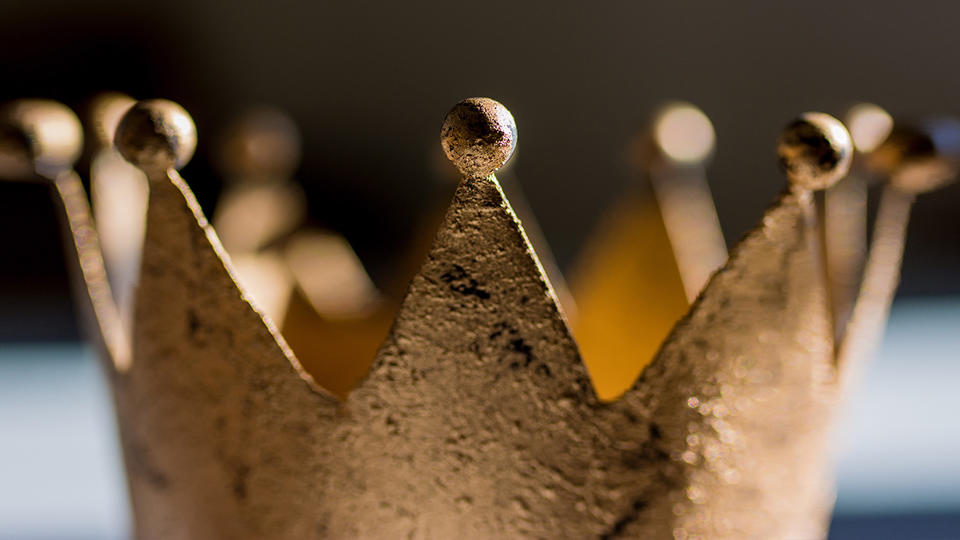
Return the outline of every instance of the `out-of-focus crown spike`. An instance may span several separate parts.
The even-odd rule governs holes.
[[[95,96],[89,107],[89,121],[94,138],[87,143],[92,147],[90,167],[90,194],[94,219],[99,233],[107,274],[126,333],[132,335],[135,288],[139,273],[140,258],[144,235],[148,195],[149,189],[144,174],[120,156],[113,145],[114,134],[123,114],[136,102],[129,96],[114,92],[107,92]]]
[[[299,131],[291,118],[281,110],[263,107],[255,107],[247,110],[230,122],[219,138],[216,150],[217,162],[225,181],[212,218],[212,223],[224,247],[230,255],[237,276],[265,314],[282,330],[296,286],[294,278],[283,257],[283,245],[302,224],[308,211],[302,187],[291,180],[291,174],[299,165],[301,143]]]
[[[837,363],[842,371],[844,380],[850,380],[858,375],[880,342],[899,281],[910,211],[917,195],[940,188],[955,180],[960,166],[960,124],[954,120],[943,119],[920,126],[897,126],[869,157],[868,165],[886,181],[882,191],[868,254],[851,317],[837,352]]]
[[[651,160],[650,172],[651,180],[688,301],[692,303],[712,275],[727,259],[727,251],[712,196],[705,177],[704,166],[713,153],[715,142],[713,126],[708,117],[696,107],[687,103],[673,103],[662,108],[654,121],[652,139],[657,151],[657,157]]]
[[[282,333],[304,367],[318,383],[343,399],[366,374],[393,321],[399,300],[383,299],[375,288],[361,262],[346,239],[331,231],[305,229],[294,235],[284,249],[284,261],[294,277],[297,285],[283,318]]]
[[[227,185],[216,207],[213,224],[231,258],[238,277],[263,311],[275,323],[303,366],[320,385],[343,398],[366,373],[393,319],[397,302],[385,302],[348,241],[339,234],[306,225],[306,199],[302,187],[291,178],[300,158],[300,134],[293,120],[284,112],[276,108],[254,107],[241,114],[225,132],[218,149],[220,168],[227,178]]]
[[[349,405],[369,428],[352,442],[349,455],[362,455],[364,448],[387,448],[386,460],[369,459],[351,464],[350,483],[331,486],[351,508],[362,508],[369,519],[337,523],[337,530],[360,536],[409,533],[421,522],[446,535],[624,536],[661,537],[684,533],[714,537],[805,537],[823,533],[829,511],[823,444],[828,427],[823,390],[832,364],[832,333],[808,185],[824,185],[844,171],[850,150],[833,124],[811,115],[807,122],[824,128],[819,147],[806,149],[787,135],[786,159],[795,186],[766,216],[762,228],[749,235],[632,390],[616,403],[602,406],[591,392],[579,357],[533,254],[493,178],[464,178],[424,268],[417,276],[369,378],[350,396]],[[828,162],[824,141],[838,159],[816,171],[807,159]]]
[[[141,277],[137,292],[133,365],[115,381],[124,451],[136,519],[136,536],[144,538],[207,537],[302,537],[314,533],[316,507],[307,506],[316,499],[317,479],[310,473],[323,449],[316,434],[328,431],[339,401],[321,390],[312,390],[283,340],[251,305],[232,275],[224,251],[187,186],[173,167],[187,161],[195,136],[192,120],[181,107],[162,100],[139,102],[122,118],[116,138],[118,150],[142,168],[151,182]]]
[[[824,248],[830,287],[836,340],[842,339],[856,300],[867,250],[867,197],[868,186],[876,175],[867,165],[871,155],[885,140],[893,127],[893,119],[885,110],[876,105],[868,103],[859,103],[848,110],[845,118],[856,152],[850,174],[825,192],[822,215]]]
[[[586,373],[548,282],[493,173],[510,156],[517,132],[505,107],[492,100],[475,98],[457,105],[447,116],[442,132],[445,151],[465,174],[421,270],[413,280],[392,329],[367,379],[350,395],[348,406],[366,426],[356,438],[347,439],[346,455],[368,455],[371,448],[380,448],[378,457],[351,461],[345,483],[331,487],[343,496],[342,508],[356,507],[366,519],[342,519],[350,514],[340,511],[335,529],[355,537],[403,536],[419,531],[444,537],[597,536],[611,517],[607,493],[595,490],[596,502],[581,489],[593,474],[606,475],[591,464],[594,450],[580,445],[592,436],[579,429],[591,429],[582,419],[596,402]],[[588,516],[599,507],[603,516]],[[571,519],[570,512],[587,520]]]
[[[726,248],[705,176],[704,165],[713,153],[715,136],[712,124],[703,112],[688,103],[672,103],[661,108],[648,128],[631,149],[631,157],[645,181],[635,185],[602,222],[579,258],[571,280],[573,294],[580,316],[570,321],[600,398],[610,400],[620,395],[651,360],[674,324],[687,310],[710,276],[726,259]]]
[[[829,515],[830,491],[824,467],[833,356],[832,330],[810,187],[826,187],[846,172],[852,147],[840,122],[824,115],[808,113],[786,128],[777,149],[792,186],[765,215],[760,225],[739,243],[722,269],[713,276],[686,318],[680,322],[657,356],[621,403],[644,402],[660,436],[659,446],[676,461],[672,478],[661,480],[665,494],[644,500],[643,512],[621,529],[625,536],[645,537],[774,538],[814,538],[824,536]]]
[[[74,293],[87,332],[116,369],[126,369],[131,355],[129,337],[113,298],[85,190],[79,177],[72,168],[83,147],[83,132],[78,118],[68,107],[54,101],[38,99],[21,99],[5,105],[0,113],[0,175],[10,180],[40,179],[49,183],[64,233],[64,242],[67,248]]]
[[[223,173],[226,185],[212,220],[226,249],[232,253],[253,253],[264,249],[287,237],[301,225],[306,216],[305,196],[299,185],[291,181],[293,173],[299,165],[301,152],[301,139],[299,131],[291,118],[281,110],[264,107],[253,107],[241,114],[225,129],[217,147],[218,167]],[[259,219],[251,219],[255,214]]]

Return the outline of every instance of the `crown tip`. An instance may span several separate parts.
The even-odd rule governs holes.
[[[75,113],[68,107],[55,101],[42,99],[23,99],[12,102],[4,108],[2,121],[7,132],[2,152],[6,155],[5,161],[18,164],[17,169],[30,168],[43,175],[55,174],[60,171],[71,168],[80,155],[83,147],[83,130],[80,122]]]
[[[887,111],[873,103],[859,103],[850,108],[845,118],[856,151],[865,154],[872,152],[884,142],[890,134],[894,125],[893,119]]]
[[[441,142],[446,155],[463,174],[469,177],[486,177],[494,173],[510,159],[516,147],[517,139],[517,128],[513,117],[507,108],[497,101],[487,98],[469,98],[455,105],[445,118],[441,130]]]
[[[853,153],[853,143],[849,133],[841,122],[832,116],[823,113],[809,112],[802,115],[787,126],[780,135],[777,147],[777,153],[781,167],[785,172],[791,184],[802,189],[813,190],[827,189],[846,175],[850,167]]]
[[[97,143],[102,147],[112,147],[117,128],[123,116],[137,101],[131,97],[119,92],[108,91],[97,94],[90,102],[88,111],[91,130]]]
[[[889,136],[871,155],[869,164],[872,169],[888,177],[890,182],[899,189],[914,194],[918,194],[935,190],[955,180],[960,160],[960,122],[946,117],[918,126],[899,126],[893,129]]]
[[[704,112],[690,103],[677,102],[665,106],[656,117],[653,128],[654,140],[660,152],[672,161],[682,164],[695,164],[705,161],[712,155],[715,144],[715,132],[712,123]]]
[[[179,168],[185,165],[193,155],[197,142],[197,134],[193,120],[187,111],[172,101],[156,99],[152,100],[139,101],[126,112],[118,125],[114,141],[116,147],[123,157],[141,169],[160,169]]]
[[[245,111],[234,120],[220,138],[217,151],[221,169],[231,178],[285,178],[293,175],[300,163],[302,150],[300,131],[292,117],[281,109],[271,107],[259,106]]]

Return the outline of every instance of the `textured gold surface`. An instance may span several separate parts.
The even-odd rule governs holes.
[[[222,247],[183,180],[172,170],[169,176],[151,173],[151,190],[141,276],[137,293],[133,364],[127,372],[115,378],[123,445],[135,515],[135,532],[139,538],[301,538],[313,536],[323,517],[319,501],[325,498],[318,481],[324,475],[318,467],[327,445],[323,439],[337,413],[338,399],[311,388],[286,345],[273,328],[248,303],[226,267]]]
[[[135,165],[144,169],[165,170],[169,167],[180,167],[189,162],[196,148],[197,134],[192,118],[182,107],[171,101],[160,99],[138,101],[125,113],[118,125],[114,140],[115,146],[122,156]]]
[[[835,388],[830,311],[810,192],[799,190],[785,194],[741,242],[632,386],[615,402],[599,400],[542,268],[495,178],[464,178],[367,376],[343,401],[316,385],[235,278],[228,258],[185,182],[171,168],[174,151],[140,153],[151,186],[137,300],[132,362],[122,362],[111,337],[121,330],[80,182],[72,172],[59,173],[54,181],[95,317],[118,369],[111,369],[138,538],[585,538],[814,538],[823,536],[831,504],[824,449]]]
[[[485,177],[492,174],[509,160],[515,151],[517,139],[517,127],[511,114],[500,102],[487,98],[467,98],[456,105],[447,114],[441,128],[441,143],[444,151],[453,164],[465,175],[471,177]]]
[[[530,242],[558,300],[568,322],[577,320],[577,306],[564,276],[547,239],[540,226],[533,209],[530,205],[519,181],[511,169],[506,171],[498,171],[497,176],[505,195],[510,202],[512,208],[518,219],[523,225],[525,234]]]
[[[686,318],[676,328],[653,363],[644,372],[634,391],[645,389],[654,406],[649,415],[663,426],[671,426],[671,454],[684,464],[684,484],[656,503],[663,513],[645,516],[626,531],[642,537],[756,538],[815,538],[824,536],[829,512],[829,484],[824,463],[826,407],[833,401],[832,342],[825,286],[822,282],[808,194],[787,194],[765,214],[762,225],[745,237],[734,250],[728,263],[714,276]],[[676,402],[686,396],[686,411]]]
[[[281,339],[247,302],[231,278],[217,240],[182,180],[171,172],[172,183],[153,177],[147,235],[138,300],[135,360],[128,373],[116,377],[122,434],[140,538],[226,537],[235,538],[372,537],[667,537],[674,535],[739,538],[812,537],[822,534],[829,510],[824,497],[822,378],[832,354],[824,286],[812,271],[817,251],[810,248],[806,204],[790,194],[767,214],[762,227],[747,237],[635,385],[620,401],[604,405],[597,398],[547,282],[498,186],[493,179],[464,180],[424,265],[413,283],[370,374],[344,403],[310,387]]]

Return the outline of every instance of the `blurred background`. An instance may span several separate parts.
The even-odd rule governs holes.
[[[118,90],[138,98],[163,97],[178,101],[196,118],[200,140],[196,156],[182,172],[207,212],[213,212],[223,181],[215,172],[212,140],[247,106],[267,104],[289,111],[304,134],[303,162],[296,175],[306,191],[311,221],[344,233],[377,283],[384,283],[437,194],[436,156],[439,126],[449,107],[466,96],[493,96],[512,110],[519,127],[519,148],[513,167],[561,267],[569,268],[594,225],[635,177],[626,160],[626,146],[664,101],[682,99],[700,106],[715,124],[718,147],[707,173],[729,245],[753,225],[784,184],[772,150],[781,127],[801,111],[820,110],[840,116],[853,103],[871,100],[903,120],[960,114],[960,73],[952,64],[960,6],[954,3],[834,2],[709,4],[696,2],[610,3],[598,6],[488,1],[459,4],[435,1],[415,3],[169,0],[161,5],[101,0],[71,2],[6,0],[0,6],[0,98],[39,97],[58,99],[79,111],[96,91]],[[82,346],[73,314],[57,222],[44,186],[0,183],[0,225],[5,249],[0,257],[0,537],[123,538],[127,512],[107,395],[91,353]],[[832,538],[960,538],[960,427],[951,414],[960,306],[960,184],[919,199],[911,221],[901,286],[883,351],[850,407],[841,431],[839,502]]]

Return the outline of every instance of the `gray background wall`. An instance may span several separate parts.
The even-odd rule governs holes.
[[[700,105],[715,123],[719,143],[709,177],[728,241],[733,242],[755,222],[783,184],[772,154],[779,128],[798,112],[817,109],[838,114],[857,100],[875,101],[903,119],[960,113],[957,23],[960,5],[949,2],[599,2],[595,3],[473,2],[412,2],[168,1],[164,3],[6,1],[0,4],[0,97],[51,96],[77,107],[96,90],[117,89],[142,97],[167,97],[183,103],[197,118],[201,141],[198,156],[183,173],[209,210],[220,184],[209,166],[209,138],[240,108],[251,103],[272,103],[290,110],[305,133],[305,158],[299,176],[307,185],[313,219],[341,230],[351,239],[376,277],[384,277],[434,190],[430,162],[440,123],[449,106],[465,96],[484,95],[502,100],[515,114],[521,133],[516,171],[562,264],[570,264],[594,222],[632,178],[624,159],[624,144],[663,100],[684,99]],[[0,229],[5,247],[0,258],[0,340],[75,338],[54,216],[42,187],[0,184]],[[960,294],[960,185],[919,201],[910,235],[902,295]]]

